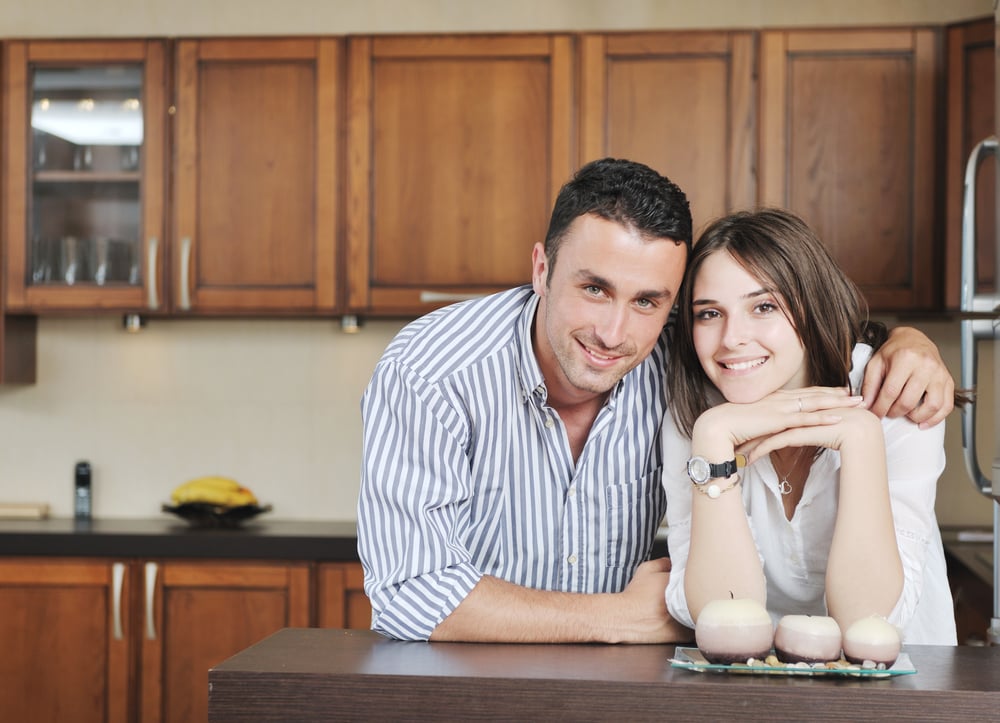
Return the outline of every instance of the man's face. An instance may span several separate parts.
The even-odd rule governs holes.
[[[683,276],[687,253],[685,246],[666,239],[645,240],[635,232],[611,221],[587,214],[572,222],[560,247],[551,277],[542,244],[536,244],[533,253],[533,287],[540,297],[535,329],[535,351],[548,387],[550,403],[555,405],[581,403],[606,394],[626,373],[642,362],[654,347],[665,324]]]

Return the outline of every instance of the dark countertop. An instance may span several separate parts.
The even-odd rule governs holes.
[[[240,529],[197,529],[180,519],[165,514],[160,518],[136,519],[95,519],[88,522],[78,522],[69,518],[53,518],[42,520],[0,520],[0,555],[69,556],[110,556],[151,557],[357,561],[356,523],[352,522],[302,521],[268,519],[266,515],[244,523]]]
[[[673,645],[535,645],[399,642],[371,632],[328,629],[283,629],[209,670],[209,721],[431,720],[727,720],[995,720],[1000,706],[1000,647],[905,646],[916,674],[879,679],[702,673],[670,667]]]

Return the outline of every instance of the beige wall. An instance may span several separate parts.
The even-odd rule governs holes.
[[[122,333],[118,318],[41,319],[37,386],[0,388],[0,501],[48,501],[55,515],[70,515],[73,464],[83,458],[94,464],[94,513],[108,517],[156,516],[175,484],[201,474],[224,474],[238,478],[275,506],[274,517],[354,520],[360,461],[359,397],[379,354],[401,323],[382,321],[366,323],[361,334],[347,337],[330,321],[154,321],[137,337]],[[941,23],[991,14],[993,0],[843,0],[839,1],[746,0],[508,0],[502,3],[473,0],[178,0],[152,3],[130,0],[4,2],[0,11],[0,37],[350,33],[744,27],[792,25]],[[990,524],[992,510],[964,478],[956,417],[948,423],[949,467],[938,497],[941,522]],[[956,375],[958,371],[958,323],[935,322],[920,325],[940,343]]]
[[[6,36],[191,35],[424,32],[558,30],[614,30],[644,28],[698,28],[827,25],[940,23],[988,15],[992,10],[992,0],[752,0],[503,0],[197,0],[92,0],[33,0],[5,2],[0,14],[0,32]]]

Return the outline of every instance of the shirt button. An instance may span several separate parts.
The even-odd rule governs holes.
[[[577,561],[577,556],[574,554],[572,554],[568,556],[567,561],[571,565],[576,563]]]
[[[552,429],[555,425],[554,421],[551,417],[547,417],[545,422],[545,426],[550,429]]]
[[[576,492],[575,484],[568,489],[568,496],[572,498],[573,497],[575,496]]]

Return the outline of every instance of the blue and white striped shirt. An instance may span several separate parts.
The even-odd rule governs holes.
[[[365,589],[373,608],[372,629],[399,639],[426,640],[486,573],[529,588],[587,593],[621,591],[649,552],[666,504],[661,477],[660,425],[666,408],[663,373],[666,350],[665,333],[649,357],[616,385],[594,423],[579,460],[574,461],[562,420],[546,402],[546,387],[532,349],[532,329],[538,298],[529,285],[484,298],[440,309],[405,326],[387,348],[361,401],[364,426],[362,480],[358,511],[358,544],[365,572]]]

